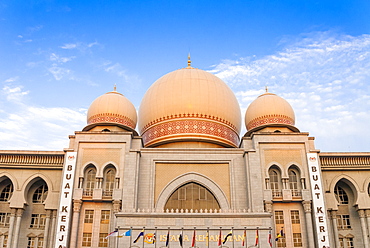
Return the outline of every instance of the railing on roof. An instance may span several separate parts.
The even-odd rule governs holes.
[[[370,166],[370,156],[359,156],[355,155],[345,156],[329,156],[323,155],[325,156],[320,156],[320,160],[322,168],[323,167],[334,167],[338,166],[353,167],[363,167]]]
[[[0,154],[0,164],[5,164],[24,165],[63,165],[64,159],[64,154]]]

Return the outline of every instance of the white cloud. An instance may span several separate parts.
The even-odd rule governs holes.
[[[62,46],[60,47],[63,49],[73,49],[77,48],[78,44],[77,43],[73,44],[74,43],[68,43],[70,44],[65,44]]]
[[[90,48],[94,46],[99,45],[99,44],[96,40],[95,42],[87,43],[80,42],[72,43],[68,43],[61,46],[60,47],[60,48],[69,50],[73,49],[77,49],[84,50],[88,48]]]
[[[96,42],[94,42],[87,44],[87,47],[90,48],[96,45],[99,45],[99,43],[95,41]]]
[[[76,130],[81,130],[86,123],[86,109],[80,109],[76,110],[68,108],[58,107],[49,108],[34,106],[24,103],[21,98],[16,104],[12,99],[8,99],[0,114],[0,149],[4,149],[9,150],[13,149],[36,150],[61,150],[68,146],[68,135],[72,134]],[[2,90],[12,94],[21,92],[21,86],[13,88]]]
[[[9,83],[17,81],[19,78],[17,75],[16,77],[12,77],[7,79],[3,82],[8,83]]]
[[[71,71],[70,70],[66,68],[58,67],[57,65],[53,65],[52,67],[48,69],[50,73],[54,76],[55,79],[59,81],[60,80],[65,76],[69,74],[70,74]]]
[[[356,37],[334,35],[330,33],[309,34],[298,42],[288,45],[281,52],[260,58],[247,58],[234,61],[226,60],[215,66],[211,72],[226,81],[236,93],[242,109],[246,109],[250,102],[263,92],[263,88],[267,85],[270,91],[279,95],[289,101],[296,113],[296,126],[302,131],[309,131],[311,135],[316,136],[316,144],[318,148],[327,151],[345,151],[352,150],[366,151],[370,150],[370,133],[365,132],[370,121],[370,35],[364,35]]]
[[[124,82],[128,82],[133,81],[138,79],[134,77],[133,76],[128,74],[127,72],[123,67],[123,66],[118,63],[113,64],[115,65],[106,64],[107,67],[105,69],[106,72],[112,73],[116,75],[124,80]]]
[[[50,55],[50,59],[51,61],[55,61],[59,63],[65,63],[70,61],[75,58],[76,58],[75,56],[67,57],[61,57],[58,55],[54,53],[53,53]]]
[[[23,91],[22,88],[23,88],[22,86],[18,86],[14,87],[7,85],[5,85],[2,89],[2,94],[4,94],[5,95],[7,100],[10,101],[17,103],[18,102],[20,102],[24,99],[22,98],[30,92],[28,91]]]

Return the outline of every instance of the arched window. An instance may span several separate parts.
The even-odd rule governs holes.
[[[84,195],[87,196],[92,196],[93,189],[95,188],[96,176],[96,169],[94,168],[88,168],[86,172],[85,177],[86,181],[85,182]]]
[[[115,176],[116,172],[114,168],[110,168],[106,170],[104,174],[104,187],[103,185],[104,192],[104,196],[112,196],[113,188],[114,190]]]
[[[220,209],[220,206],[213,194],[206,188],[196,183],[189,183],[184,185],[179,188],[171,195],[164,208],[165,209],[188,209],[199,210],[204,209],[202,210],[209,209]]]
[[[348,196],[344,189],[341,187],[337,185],[334,190],[334,193],[339,204],[347,204],[349,203]]]
[[[278,170],[274,169],[270,169],[269,172],[270,190],[271,188],[273,197],[282,197],[281,188],[280,184],[281,184],[280,176],[280,172]]]
[[[10,183],[4,187],[0,194],[0,201],[4,202],[9,201],[13,193],[13,185],[14,184]]]
[[[43,203],[45,201],[48,194],[48,188],[46,184],[44,183],[36,189],[33,194],[32,198],[32,202],[35,203]]]
[[[292,169],[289,169],[288,173],[289,177],[289,187],[291,190],[293,198],[294,197],[301,196],[300,187],[300,183],[299,174],[296,170]]]

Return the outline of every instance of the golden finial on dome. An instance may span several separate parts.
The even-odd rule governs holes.
[[[191,63],[190,56],[190,52],[188,55],[188,68],[191,68]]]
[[[265,86],[265,90],[266,92],[264,93],[268,93],[268,86]]]
[[[114,91],[116,91],[116,84],[114,84]]]

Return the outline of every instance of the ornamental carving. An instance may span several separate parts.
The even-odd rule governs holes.
[[[294,126],[294,120],[291,118],[287,116],[283,115],[266,115],[254,119],[250,121],[247,125],[247,130],[250,130],[256,127],[265,125],[274,124],[281,124]]]
[[[101,123],[107,122],[108,123],[116,123],[121,124],[130,128],[135,129],[136,125],[136,123],[132,120],[126,116],[121,115],[117,114],[109,113],[102,113],[100,114],[94,115],[89,118],[88,123],[88,124]]]
[[[239,137],[237,132],[232,127],[219,122],[217,122],[205,119],[190,118],[184,119],[175,119],[155,125],[147,127],[146,129],[142,134],[143,140],[145,145],[150,145],[167,139],[170,140],[174,138],[182,137],[187,138],[192,138],[207,139],[227,144],[231,146],[237,147],[239,142]]]

